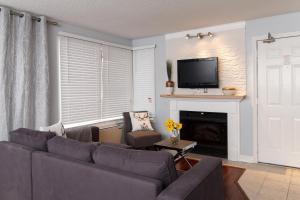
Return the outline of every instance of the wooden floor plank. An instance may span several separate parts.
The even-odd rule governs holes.
[[[239,178],[241,177],[245,170],[246,169],[231,166],[223,165],[223,176],[225,192],[225,196],[226,200],[247,200],[249,199],[242,189],[238,183]],[[180,159],[176,164],[176,169],[179,171],[186,171],[190,169],[189,165],[187,163],[184,159]],[[191,165],[193,166],[197,164],[198,160],[187,158]]]

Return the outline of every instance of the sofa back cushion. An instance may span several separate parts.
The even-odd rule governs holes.
[[[104,142],[104,143],[99,144],[103,146],[108,146],[118,148],[128,149],[132,149],[132,147],[128,145],[124,144],[112,143],[108,142]]]
[[[9,137],[9,141],[13,143],[19,144],[33,148],[37,150],[43,151],[47,151],[47,141],[52,138],[55,137],[56,134],[52,132],[46,132],[28,129],[24,128],[21,128],[10,132]]]
[[[56,154],[65,156],[79,160],[87,162],[92,162],[92,154],[96,147],[96,145],[92,143],[86,143],[80,142],[76,140],[64,138],[64,137],[57,136],[48,141],[48,150],[50,153],[54,153]]]
[[[164,187],[168,186],[171,183],[177,178],[177,173],[175,167],[174,159],[170,153],[162,151],[158,152],[150,151],[146,151],[127,149],[117,148],[109,146],[101,145],[96,148],[93,154],[93,158],[96,165],[104,166],[108,166],[117,169],[133,173],[147,177],[156,179],[161,181]]]
[[[65,156],[49,153],[36,151],[32,154],[33,198],[35,200],[155,200],[162,190],[162,185],[161,181],[130,173],[104,166],[99,167],[92,163],[82,162]],[[10,199],[1,198],[1,200],[23,200],[22,198]]]

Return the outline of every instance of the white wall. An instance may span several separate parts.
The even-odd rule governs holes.
[[[269,32],[276,34],[277,33],[283,33],[300,31],[300,25],[299,21],[300,17],[300,12],[294,13],[247,21],[246,20],[245,35],[245,43],[246,73],[246,85],[247,97],[241,104],[240,110],[241,114],[240,150],[240,154],[251,157],[257,152],[253,152],[253,106],[255,106],[253,103],[253,55],[252,39],[253,37],[265,35]],[[159,130],[165,133],[163,126],[163,122],[169,115],[169,109],[167,100],[159,97],[159,95],[165,92],[164,88],[164,84],[166,80],[166,68],[165,70],[166,55],[167,47],[168,42],[164,40],[164,36],[158,36],[156,37],[139,39],[132,42],[133,46],[152,44],[156,44],[158,49],[156,57],[156,87],[157,119]],[[196,52],[193,56],[198,54]]]
[[[164,36],[160,36],[138,39],[132,41],[122,38],[103,33],[100,33],[82,28],[65,24],[61,24],[61,26],[49,26],[49,34],[48,38],[49,44],[50,73],[51,95],[51,121],[54,122],[58,120],[58,85],[57,38],[58,31],[63,31],[115,43],[126,45],[139,46],[157,44],[155,59],[156,66],[155,70],[156,108],[156,112],[157,116],[156,121],[156,128],[161,132],[166,134],[163,124],[165,120],[169,117],[169,107],[168,100],[159,97],[160,94],[165,93],[165,81],[167,80],[166,69],[166,63],[167,42]],[[274,33],[282,33],[300,31],[300,25],[299,21],[300,17],[300,12],[283,15],[253,20],[246,22],[245,37],[246,46],[247,76],[247,98],[241,103],[241,121],[240,150],[241,154],[251,156],[253,155],[253,122],[252,118],[253,100],[253,71],[252,38],[258,36],[265,35],[269,32]],[[198,54],[191,54],[191,57]],[[241,40],[240,36],[237,40]],[[192,39],[191,42],[195,42]]]
[[[216,32],[212,29],[211,31],[215,34],[215,38],[204,38],[200,40],[196,38],[194,39],[187,40],[183,37],[173,38],[167,39],[166,44],[167,55],[167,59],[172,61],[173,65],[173,80],[176,84],[175,93],[178,94],[192,94],[204,92],[202,90],[198,91],[194,89],[187,89],[177,88],[177,60],[197,58],[218,57],[219,67],[219,84],[220,84],[218,89],[208,89],[208,94],[222,94],[222,87],[229,86],[233,86],[237,88],[239,96],[246,94],[246,78],[245,55],[245,27],[239,29]]]
[[[132,43],[133,46],[136,47],[155,44],[156,45],[155,52],[155,91],[156,109],[155,128],[159,131],[165,135],[167,134],[164,127],[164,121],[169,118],[169,101],[160,97],[160,94],[162,94],[166,91],[164,86],[167,79],[166,66],[166,44],[165,37],[163,36],[156,36],[158,37],[153,37],[141,39],[133,40]]]
[[[105,33],[98,32],[84,28],[63,23],[60,21],[58,26],[48,25],[48,39],[49,53],[50,75],[50,114],[50,124],[56,123],[59,119],[59,86],[58,59],[58,36],[59,32],[66,32],[75,34],[95,39],[118,44],[124,45],[131,46],[131,40],[119,37]]]

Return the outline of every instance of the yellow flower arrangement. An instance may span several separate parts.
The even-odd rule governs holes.
[[[181,130],[182,128],[182,124],[180,123],[176,123],[176,128],[177,130]]]
[[[171,119],[167,119],[165,122],[165,125],[168,132],[173,133],[171,132],[176,132],[178,135],[178,132],[182,129],[182,125],[181,123],[177,123],[175,122]]]
[[[168,132],[172,132],[174,128],[174,121],[171,119],[169,119],[165,121],[165,125]]]

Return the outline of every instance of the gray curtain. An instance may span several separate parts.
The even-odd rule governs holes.
[[[9,8],[1,8],[0,15],[0,140],[7,140],[8,136],[8,132],[14,129],[22,127],[29,128],[38,128],[42,126],[48,125],[48,104],[49,82],[49,73],[47,39],[47,25],[45,17],[42,17],[40,22],[32,20],[32,16],[25,12],[23,17],[11,15]]]

